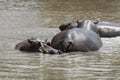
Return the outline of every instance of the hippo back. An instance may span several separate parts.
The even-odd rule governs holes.
[[[100,37],[113,37],[120,36],[120,23],[116,23],[108,22],[100,22],[97,24],[98,28]]]
[[[99,36],[94,32],[93,31],[82,28],[74,28],[72,29],[63,31],[59,33],[54,36],[51,42],[51,46],[57,49],[59,49],[63,51],[64,52],[81,51],[84,51],[82,52],[89,51],[93,51],[97,50],[102,46],[102,42]]]

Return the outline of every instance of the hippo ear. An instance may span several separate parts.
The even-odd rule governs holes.
[[[79,20],[76,21],[78,24],[82,22]]]
[[[59,28],[62,32],[63,31],[70,25],[70,23],[66,23],[61,25],[60,24]]]
[[[75,21],[77,22],[77,28],[80,28],[81,27],[83,22],[80,20]]]
[[[32,44],[33,42],[29,39],[27,39],[28,42]]]
[[[99,22],[99,20],[97,20],[93,21],[94,24],[98,24]]]

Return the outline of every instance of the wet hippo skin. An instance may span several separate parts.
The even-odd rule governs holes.
[[[23,41],[19,43],[15,46],[15,49],[17,49],[21,51],[34,52],[41,52],[45,54],[62,54],[62,51],[60,50],[55,49],[50,46],[50,42],[46,41],[47,40],[44,41],[37,38],[38,39],[33,40],[29,39]]]
[[[63,24],[59,26],[59,29],[62,31],[74,28],[86,28],[84,29],[92,30],[98,34],[99,34],[100,37],[107,37],[105,38],[120,36],[120,24],[119,23],[105,22],[100,22],[96,20],[97,21],[85,20],[79,20],[72,22]]]
[[[35,52],[39,52],[39,50],[40,46],[41,46],[39,41],[27,39],[28,40],[25,40],[19,43],[15,46],[15,49],[17,49],[21,51]]]
[[[72,22],[63,24],[59,26],[59,29],[62,31],[71,29],[76,28],[84,28],[88,30],[91,30],[97,33],[98,33],[98,29],[96,25],[98,22],[94,22],[90,20],[79,20]]]
[[[98,28],[100,37],[113,37],[120,36],[120,24],[119,23],[105,22],[98,22],[98,24],[96,24]]]
[[[56,49],[59,49],[64,52],[68,52],[79,51],[85,52],[90,51],[95,51],[99,49],[102,45],[102,42],[99,36],[94,32],[93,31],[82,28],[74,28],[72,29],[66,30],[59,33],[54,36],[51,42],[51,46]]]

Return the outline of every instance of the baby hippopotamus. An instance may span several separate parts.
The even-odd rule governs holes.
[[[41,45],[39,41],[27,39],[28,40],[25,40],[19,43],[15,46],[15,49],[17,49],[21,51],[35,52],[40,52],[39,47],[40,49]]]
[[[26,40],[25,40],[19,43],[15,46],[15,49],[17,49],[21,51],[34,52],[41,52],[47,54],[62,54],[62,51],[55,49],[50,46],[50,41],[49,43],[46,39],[45,41],[38,39],[33,40],[29,39],[28,39]]]

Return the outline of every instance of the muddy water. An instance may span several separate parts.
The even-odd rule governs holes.
[[[21,52],[14,49],[15,45],[19,42],[25,39],[32,37],[39,37],[44,40],[45,39],[51,40],[51,39],[55,34],[59,32],[58,26],[63,23],[68,22],[79,19],[98,19],[101,21],[103,21],[120,22],[120,1],[118,0],[50,0],[0,0],[0,80],[119,80],[120,78],[120,37],[110,38],[102,38],[103,43],[103,47],[99,50],[94,52],[83,53],[81,52],[71,53],[60,55],[52,55],[37,53],[33,53]]]

